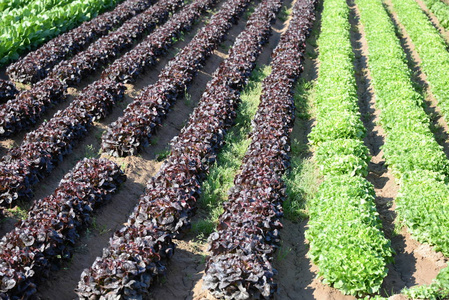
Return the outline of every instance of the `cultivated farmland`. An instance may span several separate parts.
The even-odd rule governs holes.
[[[91,1],[14,0],[1,2],[0,90],[0,299],[449,299],[449,128],[448,124],[449,2],[442,0],[160,0]]]

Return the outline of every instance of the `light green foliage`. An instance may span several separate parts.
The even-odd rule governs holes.
[[[396,201],[399,220],[407,225],[410,232],[422,242],[426,242],[435,246],[435,251],[440,251],[447,256],[449,255],[449,188],[444,180],[445,178],[439,173],[420,170],[404,174],[400,191]]]
[[[46,2],[50,3],[50,0],[36,0],[29,4],[32,5],[39,2],[41,4],[36,4],[41,10],[48,6],[48,10],[42,10],[38,14],[35,6],[31,6],[30,10],[24,7],[22,16],[15,16],[15,11],[4,11],[2,14],[2,20],[0,28],[0,65],[5,64],[15,59],[26,49],[31,49],[56,36],[60,33],[70,29],[84,21],[91,19],[101,11],[114,6],[119,0],[86,0],[64,1],[56,1],[59,5],[47,5]],[[17,21],[11,21],[17,18],[21,19]]]
[[[33,1],[34,0],[0,0],[0,13],[7,10],[11,10],[19,8],[24,6]]]
[[[349,174],[352,176],[356,175],[365,176],[368,174],[368,164],[370,160],[369,152],[367,148],[361,140],[345,139],[337,139],[325,142],[324,142],[317,148],[316,155],[316,161],[320,168],[322,175],[338,175]]]
[[[447,159],[441,147],[436,141],[431,133],[425,134],[413,132],[406,128],[398,129],[388,131],[383,148],[386,159],[388,165],[390,165],[395,175],[399,177],[407,171],[420,170],[428,170],[440,172],[447,174],[449,169]]]
[[[12,25],[17,22],[20,22],[23,18],[27,18],[30,16],[37,15],[41,13],[45,13],[55,7],[60,7],[65,5],[71,2],[70,0],[34,0],[26,5],[14,8],[10,8],[3,10],[0,14],[1,17],[0,22],[0,26],[5,26]]]
[[[325,0],[322,18],[322,31],[318,40],[319,50],[319,74],[316,86],[316,104],[317,124],[308,137],[316,146],[316,162],[325,178],[319,187],[317,195],[307,204],[310,218],[306,237],[310,243],[309,257],[319,266],[318,275],[323,277],[325,283],[329,284],[347,294],[362,296],[379,292],[383,280],[387,273],[386,264],[392,261],[392,251],[389,241],[384,237],[374,201],[374,188],[363,176],[368,173],[369,152],[362,140],[366,132],[360,117],[353,63],[353,54],[350,38],[349,9],[345,0]]]
[[[333,0],[323,5],[332,7],[332,18],[322,18],[322,31],[318,40],[320,65],[319,70],[319,78],[316,85],[316,103],[317,109],[316,113],[317,125],[312,130],[309,139],[313,144],[319,144],[320,142],[342,138],[355,139],[361,139],[365,134],[365,130],[358,111],[355,78],[353,72],[353,63],[352,65],[353,54],[350,39],[350,26],[347,18],[348,10],[347,6],[336,5]]]
[[[374,190],[371,184],[363,178],[358,176],[343,175],[328,177],[321,185],[317,196],[309,206],[310,222],[306,237],[310,243],[310,250],[309,254],[313,262],[319,266],[318,276],[324,276],[324,283],[332,283],[334,287],[339,289],[345,293],[355,295],[373,294],[379,291],[383,279],[387,274],[386,263],[392,262],[392,252],[389,241],[385,238],[380,230],[381,226],[374,203]]]
[[[437,18],[440,23],[445,29],[449,29],[449,6],[445,3],[444,3],[440,0],[423,0],[423,1],[430,10]]]
[[[360,139],[364,137],[366,132],[360,117],[359,113],[344,111],[332,111],[330,106],[328,113],[324,114],[318,113],[317,122],[317,126],[313,128],[312,132],[309,136],[309,140],[314,144],[317,144],[321,142],[337,139]]]
[[[411,80],[411,75],[405,60],[405,55],[395,32],[394,26],[391,21],[381,2],[377,0],[356,0],[360,13],[360,20],[364,28],[368,44],[368,64],[371,74],[377,105],[381,112],[380,122],[386,132],[385,142],[383,148],[387,163],[397,177],[402,179],[399,194],[396,200],[399,220],[408,227],[410,231],[418,240],[430,243],[443,252],[449,255],[449,217],[448,188],[446,184],[446,177],[449,173],[449,164],[441,146],[437,143],[430,129],[430,122],[423,108],[423,97],[414,90]],[[402,0],[400,10],[409,10],[405,7],[415,7],[410,3],[406,4]],[[422,15],[422,11],[415,11],[417,15]],[[419,24],[424,28],[425,24]]]
[[[437,100],[445,118],[448,119],[449,113],[449,81],[449,74],[447,71],[449,68],[449,54],[446,43],[437,30],[428,19],[426,15],[414,0],[392,0],[393,6],[399,20],[404,27],[408,35],[409,35],[422,62],[421,68],[427,78],[429,84],[430,90]]]
[[[445,267],[447,268],[442,269],[435,280],[429,285],[417,286],[407,289],[402,290],[402,293],[413,299],[441,300],[448,299],[449,297],[449,267]]]

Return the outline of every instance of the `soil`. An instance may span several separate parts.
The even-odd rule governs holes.
[[[197,75],[184,97],[178,100],[161,127],[152,139],[151,145],[135,156],[120,158],[109,157],[99,153],[102,133],[108,125],[122,115],[124,109],[138,94],[140,89],[156,81],[159,73],[169,60],[190,41],[196,32],[207,20],[210,14],[194,25],[192,31],[181,40],[148,71],[132,85],[128,84],[125,98],[106,119],[94,124],[85,139],[75,147],[73,153],[66,156],[61,164],[35,189],[35,200],[49,195],[56,188],[61,178],[83,157],[107,157],[124,167],[128,179],[111,201],[96,213],[92,226],[84,232],[76,245],[72,259],[62,264],[61,270],[52,272],[51,278],[46,278],[39,284],[38,299],[76,299],[74,291],[83,269],[91,266],[96,257],[100,256],[112,233],[121,227],[128,217],[143,191],[146,183],[159,169],[162,164],[157,158],[169,149],[170,140],[177,135],[196,105],[213,72],[227,55],[227,50],[245,26],[246,21],[243,17],[230,31],[226,39],[208,60],[204,67]],[[399,292],[403,287],[429,283],[443,266],[446,259],[440,254],[433,251],[429,246],[420,244],[412,239],[404,228],[399,235],[393,235],[394,217],[394,200],[398,188],[391,173],[385,166],[380,147],[383,143],[384,132],[376,123],[379,113],[376,108],[366,64],[367,51],[366,42],[363,38],[363,30],[359,33],[353,30],[353,43],[357,59],[355,66],[362,114],[367,113],[371,116],[364,121],[369,134],[365,141],[373,156],[368,177],[375,187],[377,207],[384,224],[386,236],[392,239],[392,245],[397,253],[395,264],[389,266],[390,272],[383,285],[385,295]],[[274,299],[331,299],[335,300],[356,299],[322,283],[316,275],[318,269],[307,257],[308,247],[304,234],[307,227],[307,220],[297,223],[283,220],[282,245],[274,259],[274,267],[278,270],[277,281],[280,287]],[[192,232],[176,242],[177,248],[174,256],[167,264],[167,276],[155,281],[149,299],[214,299],[201,287],[207,253],[207,241]],[[311,36],[307,45],[302,80],[311,81],[316,80],[318,67],[316,36]],[[288,27],[288,20],[283,21],[278,17],[273,26],[273,33],[258,60],[259,65],[269,64],[272,50],[277,46],[281,33]],[[69,98],[63,103],[56,105],[45,113],[42,120],[49,119],[58,110],[64,109],[85,86],[99,78],[101,70],[82,82],[78,87],[69,89]],[[314,118],[304,122],[296,121],[293,136],[307,145],[307,135],[314,123]],[[11,139],[0,141],[0,155],[4,155],[10,147],[20,144],[25,134],[21,133]],[[9,212],[9,217],[0,223],[0,236],[10,231],[18,218]],[[353,26],[357,27],[357,11],[351,1]],[[319,10],[314,31],[319,34],[320,22]],[[20,203],[19,210],[26,211],[31,204]],[[286,0],[283,9],[291,8],[293,0]],[[204,212],[199,211],[192,221],[201,219]],[[3,67],[0,71],[0,78],[6,78]],[[303,159],[307,159],[314,153],[307,153]]]

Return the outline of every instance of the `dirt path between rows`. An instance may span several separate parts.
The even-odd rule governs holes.
[[[374,185],[376,194],[376,206],[383,224],[385,235],[391,241],[392,247],[396,252],[394,264],[388,265],[389,272],[382,285],[382,296],[389,296],[399,293],[405,287],[410,287],[415,285],[430,284],[444,265],[444,258],[441,253],[437,253],[427,245],[423,245],[412,239],[404,227],[399,234],[395,234],[394,229],[396,216],[394,199],[396,198],[399,188],[391,171],[386,167],[381,148],[384,143],[385,133],[382,127],[378,125],[380,112],[376,107],[376,102],[370,72],[368,68],[368,47],[363,27],[360,23],[358,9],[353,0],[347,0],[351,10],[350,20],[352,25],[351,36],[355,59],[354,66],[356,74],[360,111],[367,133],[365,143],[370,150],[372,157],[369,167],[369,172],[367,179]]]

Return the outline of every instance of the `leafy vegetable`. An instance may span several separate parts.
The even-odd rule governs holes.
[[[363,177],[346,175],[326,177],[319,189],[317,197],[308,205],[310,217],[309,228],[306,232],[306,236],[310,244],[309,254],[313,262],[319,266],[318,275],[324,277],[324,283],[331,284],[346,294],[358,295],[378,293],[382,282],[388,271],[386,264],[392,261],[392,252],[389,241],[384,238],[380,230],[382,226],[376,210],[374,199],[374,187]]]
[[[12,148],[0,161],[0,196],[0,206],[10,205],[18,199],[28,200],[32,195],[31,187],[38,183],[39,179],[50,173],[54,167],[66,154],[71,152],[73,146],[81,137],[85,135],[94,120],[105,117],[111,110],[113,105],[123,97],[125,87],[121,84],[107,80],[100,80],[86,87],[78,97],[63,111],[57,112],[52,119],[42,124],[35,130],[27,134],[19,147]]]
[[[118,0],[79,0],[70,2],[65,5],[54,7],[45,13],[39,14],[31,14],[25,17],[19,22],[12,23],[5,26],[0,26],[0,64],[5,64],[10,61],[18,58],[19,54],[26,49],[30,49],[39,45],[58,34],[74,27],[74,26],[92,18],[101,10],[114,6]]]
[[[6,137],[29,128],[36,123],[49,106],[62,101],[66,99],[66,94],[67,86],[56,79],[48,78],[38,83],[29,90],[26,90],[19,93],[15,99],[12,99],[0,106],[0,137]]]
[[[449,164],[441,146],[437,143],[430,129],[430,122],[423,108],[423,98],[414,90],[410,78],[410,71],[405,61],[405,55],[395,32],[395,28],[382,4],[374,0],[357,0],[361,15],[361,21],[365,29],[368,42],[368,65],[373,78],[374,92],[381,112],[380,121],[386,132],[385,143],[383,147],[386,160],[395,174],[400,178],[400,190],[396,200],[398,216],[398,220],[406,224],[414,237],[423,242],[427,242],[435,245],[435,249],[441,251],[447,255],[449,248],[447,236],[448,220],[446,216],[449,208],[447,197],[447,178]],[[422,12],[407,0],[395,5],[400,19],[408,21],[404,25],[408,31],[409,26],[418,26],[414,20],[420,20],[424,23],[419,23],[420,31],[428,27],[421,16]],[[425,43],[434,44],[431,39]]]
[[[190,30],[193,24],[205,10],[215,5],[217,1],[213,0],[205,0],[203,1],[195,1],[179,12],[175,14],[163,25],[158,28],[143,41],[120,58],[114,61],[102,74],[102,78],[107,78],[123,82],[131,82],[143,72],[147,68],[155,63],[157,56],[165,52],[172,44],[174,40],[180,33],[186,30]]]
[[[293,87],[302,69],[301,57],[305,50],[305,40],[314,20],[314,1],[299,1],[295,3],[288,29],[283,35],[273,54],[272,72],[264,81],[259,107],[252,122],[251,143],[243,159],[240,171],[234,180],[234,187],[230,189],[228,201],[223,205],[224,212],[219,219],[218,231],[210,235],[209,239],[211,256],[207,258],[205,274],[203,278],[204,285],[214,297],[229,299],[267,299],[273,297],[277,287],[273,277],[276,273],[271,264],[272,255],[280,243],[279,230],[283,227],[279,220],[282,215],[282,202],[285,197],[285,186],[281,178],[289,166],[289,153],[290,148],[289,137],[294,118]]]
[[[424,3],[437,18],[440,23],[446,30],[449,29],[449,6],[445,3],[440,0],[423,0]]]
[[[429,84],[429,89],[436,99],[444,117],[448,121],[449,113],[449,103],[448,99],[449,91],[449,87],[447,84],[449,77],[445,71],[449,66],[449,54],[447,51],[447,45],[444,39],[440,36],[439,31],[435,28],[421,8],[414,0],[398,1],[394,0],[392,3],[398,19],[401,23],[409,36],[419,57],[422,62],[420,68],[426,76]],[[449,10],[446,3],[441,5],[445,7],[446,15]]]
[[[368,175],[368,164],[370,160],[370,157],[368,149],[361,140],[349,139],[335,139],[322,143],[317,149],[315,159],[320,168],[323,175],[338,175],[349,174],[352,176],[357,175],[364,176]]]
[[[168,17],[170,12],[172,12],[177,8],[182,5],[183,0],[160,0],[153,6],[127,21],[119,28],[106,36],[99,39],[88,47],[86,50],[79,53],[69,60],[63,61],[54,67],[49,76],[60,79],[69,85],[79,83],[81,79],[88,75],[115,58],[125,49],[131,48],[136,40],[140,39],[144,33],[152,31],[157,25],[165,21]]]
[[[418,299],[441,300],[449,298],[449,268],[447,267],[442,269],[435,280],[429,285],[425,285],[417,286],[407,289],[407,288],[402,290],[402,293],[413,299]]]
[[[12,82],[0,79],[0,102],[5,102],[8,100],[12,99],[19,93],[15,86]]]
[[[164,68],[161,72],[157,82],[143,89],[139,96],[125,110],[125,114],[116,121],[110,124],[102,137],[102,148],[105,153],[116,156],[134,155],[140,147],[147,146],[151,136],[160,125],[172,104],[179,95],[183,95],[188,85],[206,60],[224,37],[232,25],[231,20],[237,16],[249,2],[238,2],[239,6],[232,8],[225,4],[225,9],[220,11],[211,18],[209,23],[198,32],[189,44],[182,49]]]
[[[36,291],[36,285],[42,277],[47,277],[52,267],[57,267],[59,261],[71,258],[73,248],[81,230],[91,223],[91,216],[98,206],[110,200],[112,193],[116,192],[118,187],[127,178],[116,164],[107,160],[85,159],[77,164],[71,172],[64,176],[55,192],[49,197],[36,201],[28,213],[28,217],[17,224],[14,229],[3,237],[0,242],[0,298],[5,299],[26,299],[32,296]]]

